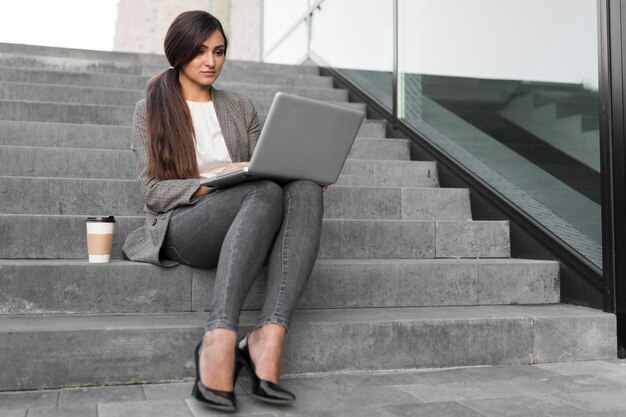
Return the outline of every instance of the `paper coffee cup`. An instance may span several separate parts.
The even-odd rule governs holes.
[[[112,251],[115,223],[114,216],[109,216],[105,217],[89,217],[86,219],[87,233],[87,245],[90,263],[106,263],[110,261],[110,256]]]

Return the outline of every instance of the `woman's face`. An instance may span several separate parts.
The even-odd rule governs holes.
[[[193,94],[194,91],[205,90],[216,81],[219,75],[225,59],[225,53],[226,51],[224,38],[222,34],[219,30],[215,30],[203,43],[195,57],[182,67],[179,77],[183,90]]]

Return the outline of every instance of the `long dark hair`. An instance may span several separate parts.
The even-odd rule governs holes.
[[[183,96],[179,78],[179,71],[197,55],[203,43],[215,30],[219,30],[224,37],[224,44],[227,48],[227,39],[222,26],[218,19],[204,11],[187,11],[177,16],[170,26],[164,41],[165,54],[171,67],[157,75],[148,82],[145,90],[147,127],[149,142],[149,151],[148,174],[160,180],[194,178],[199,176],[195,151],[193,126],[190,112]]]

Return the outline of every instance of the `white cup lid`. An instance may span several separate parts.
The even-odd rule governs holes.
[[[88,222],[99,222],[110,223],[114,223],[116,222],[114,216],[97,216],[95,217],[87,217],[86,220]]]

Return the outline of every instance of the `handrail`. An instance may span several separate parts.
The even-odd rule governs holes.
[[[264,60],[280,46],[302,23],[304,20],[307,24],[308,37],[307,40],[307,52],[310,51],[311,35],[312,17],[315,10],[321,10],[320,5],[327,0],[318,0],[311,6],[309,6],[308,10],[302,16],[298,18],[290,28],[277,40],[267,52],[262,52],[262,60]]]

